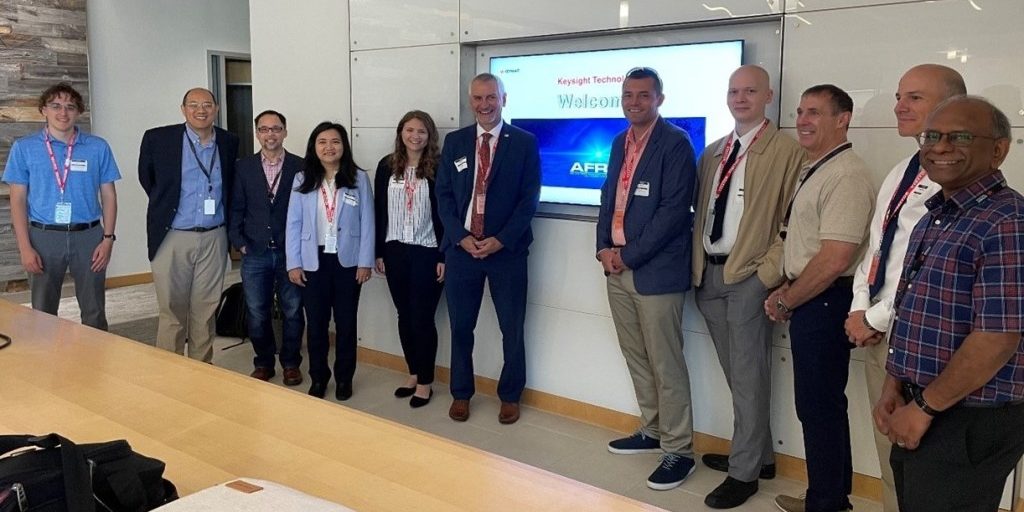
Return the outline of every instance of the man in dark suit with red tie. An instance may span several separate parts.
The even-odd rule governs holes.
[[[540,188],[540,163],[537,142],[532,134],[502,121],[501,112],[506,100],[503,84],[495,75],[484,73],[475,77],[469,85],[469,100],[477,122],[445,136],[436,186],[439,213],[445,232],[441,245],[447,261],[446,291],[451,327],[452,347],[450,388],[454,400],[448,414],[454,421],[466,421],[470,413],[470,400],[475,392],[473,362],[474,331],[482,299],[484,280],[488,281],[502,335],[504,363],[497,389],[501,404],[498,421],[506,425],[519,420],[519,401],[526,382],[524,332],[527,285],[527,255],[533,237],[530,225],[538,204]]]

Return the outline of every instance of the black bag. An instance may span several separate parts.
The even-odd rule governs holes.
[[[0,454],[9,454],[0,459],[0,512],[146,512],[179,498],[174,485],[162,477],[166,465],[161,461],[135,453],[126,441],[122,440],[100,443],[78,445],[56,434],[43,436],[13,435],[0,435]]]
[[[247,329],[247,309],[243,287],[241,283],[235,283],[226,289],[222,294],[216,315],[216,335],[224,337],[246,338],[248,334]]]

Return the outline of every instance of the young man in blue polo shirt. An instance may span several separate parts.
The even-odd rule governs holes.
[[[2,179],[10,185],[11,217],[22,264],[29,275],[33,309],[57,314],[64,275],[71,269],[83,324],[106,331],[105,300],[105,276],[113,245],[117,208],[114,182],[121,177],[109,145],[102,138],[81,132],[75,125],[84,108],[83,96],[67,83],[59,83],[45,90],[39,98],[38,107],[45,120],[45,126],[39,131],[16,140],[11,149]]]

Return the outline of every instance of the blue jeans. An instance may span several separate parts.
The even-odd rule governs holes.
[[[282,342],[280,354],[281,365],[285,368],[297,368],[303,360],[300,351],[305,324],[302,308],[301,290],[289,281],[287,275],[284,250],[280,248],[269,248],[258,254],[247,254],[242,257],[241,276],[247,307],[247,328],[255,352],[254,366],[273,369],[275,365],[275,355],[277,347],[272,326],[272,310],[275,288],[283,317]]]

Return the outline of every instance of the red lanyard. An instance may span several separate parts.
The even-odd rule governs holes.
[[[60,193],[63,196],[70,171],[70,167],[72,159],[72,154],[75,143],[77,139],[77,131],[73,134],[67,146],[66,157],[63,168],[63,176],[61,175],[52,146],[51,139],[49,135],[47,126],[44,130],[44,137],[46,148],[48,152],[52,167]]]
[[[622,188],[628,188],[638,162],[637,161],[646,145],[646,140],[657,121],[656,121],[633,143],[632,143],[634,131],[631,125],[626,137],[624,150],[626,157],[620,179]]]
[[[328,222],[329,225],[333,225],[335,210],[336,212],[337,200],[337,190],[335,190],[333,196],[334,201],[329,203],[328,199],[327,188],[322,184],[320,188],[321,194],[323,199]]]
[[[406,207],[408,212],[412,212],[413,208],[416,185],[417,185],[415,171],[409,172],[407,170],[404,181],[404,186]]]
[[[716,200],[720,196],[724,189],[729,184],[729,179],[745,157],[748,151],[744,151],[743,154],[738,156],[735,160],[732,166],[728,169],[723,169],[716,189],[715,196]],[[747,150],[754,145],[767,129],[769,122],[766,118],[759,130],[751,141],[747,146]],[[733,134],[730,134],[722,154],[727,158],[723,158],[721,165],[724,166],[728,157],[731,153],[733,142]]]
[[[908,199],[910,194],[914,191],[926,175],[926,171],[922,168],[910,186],[892,209],[886,212],[882,222],[882,233],[885,233],[887,227],[892,220],[897,217],[902,207]]]

